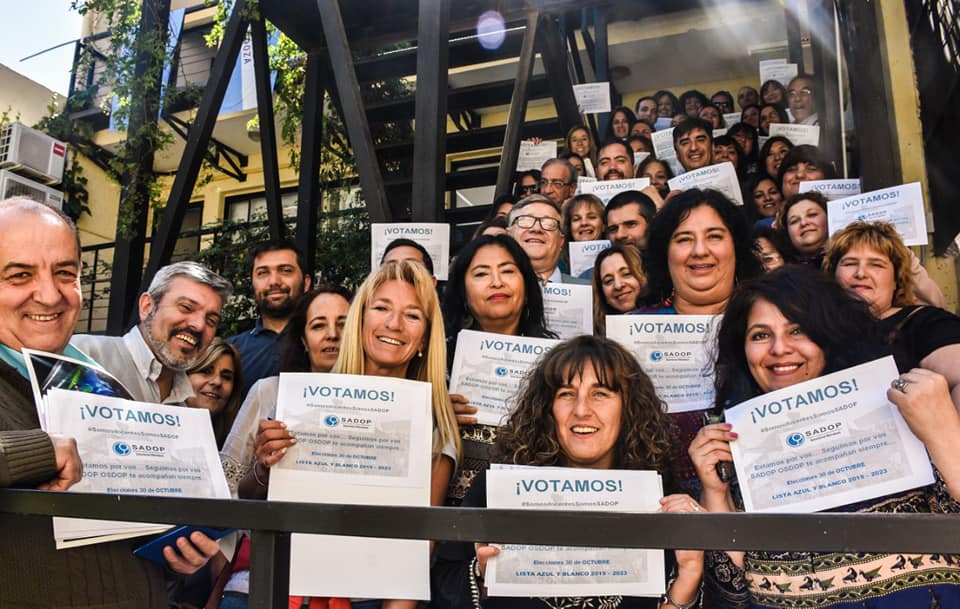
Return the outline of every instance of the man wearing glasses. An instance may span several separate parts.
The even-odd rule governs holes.
[[[795,124],[814,125],[819,125],[816,102],[814,95],[814,81],[809,75],[801,74],[792,79],[787,88],[788,104]]]
[[[561,215],[559,207],[552,199],[540,194],[535,194],[520,200],[510,212],[508,233],[517,241],[530,258],[533,268],[542,283],[577,283],[584,284],[589,282],[561,272],[558,266],[559,260],[565,240],[561,227]]]
[[[539,183],[539,193],[551,199],[558,207],[562,207],[563,203],[573,195],[576,188],[578,171],[570,162],[564,159],[554,158],[545,162],[541,169],[541,177]]]

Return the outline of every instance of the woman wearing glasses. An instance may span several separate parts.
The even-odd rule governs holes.
[[[539,193],[539,184],[541,177],[540,171],[534,169],[518,173],[515,182],[514,196],[518,199],[526,197],[533,194]]]

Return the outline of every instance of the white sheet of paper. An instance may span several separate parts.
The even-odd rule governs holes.
[[[539,546],[522,544],[500,544],[500,554],[487,563],[485,582],[490,596],[598,596],[602,595],[657,596],[663,593],[665,585],[663,550]],[[487,507],[492,508],[533,509],[569,511],[580,510],[640,513],[657,511],[662,492],[660,475],[653,471],[600,470],[526,467],[522,468],[494,469],[487,472]]]
[[[480,424],[500,426],[513,408],[520,383],[523,377],[540,356],[548,352],[561,341],[556,340],[504,335],[466,330],[462,330],[458,335],[455,355],[450,374],[450,393],[464,395],[471,405],[478,408],[477,419]]]
[[[631,178],[620,180],[613,180],[585,182],[580,185],[582,193],[587,194],[593,194],[601,199],[604,205],[605,205],[618,193],[630,190],[640,191],[651,184],[649,178],[643,177],[641,178]]]
[[[770,137],[777,136],[783,136],[790,140],[795,146],[804,145],[819,146],[820,127],[815,125],[790,124],[786,123],[775,123],[770,125],[768,131]]]
[[[712,138],[717,138],[726,134],[727,132],[727,128],[716,128],[718,129],[713,129],[711,130]]]
[[[673,142],[673,132],[674,126],[656,131],[651,134],[651,139],[657,159],[663,161],[667,161],[670,159],[676,159],[676,153]]]
[[[799,183],[799,192],[803,192],[816,191],[823,195],[829,200],[833,200],[853,196],[861,193],[861,185],[859,179],[833,179],[829,180],[825,180],[803,181]]]
[[[272,469],[268,500],[371,505],[429,506],[429,495],[432,425],[431,390],[429,383],[381,377],[334,374],[286,373],[280,375],[277,415],[299,439]],[[338,536],[294,534],[291,541],[290,593],[297,595],[378,598],[429,599],[429,541],[414,540],[393,540]]]
[[[220,461],[209,414],[206,410],[167,405],[136,402],[117,398],[61,389],[50,389],[46,395],[48,432],[75,437],[84,467],[84,477],[69,491],[120,494],[229,499],[230,495]],[[85,537],[89,543],[100,543],[99,537],[130,533],[129,537],[165,530],[169,525],[54,517],[53,524],[55,538],[67,541]]]
[[[450,225],[445,223],[371,223],[371,269],[378,269],[386,247],[395,239],[404,238],[417,242],[424,247],[431,256],[434,267],[435,275],[438,280],[444,281],[448,279],[450,251]]]
[[[785,88],[789,83],[798,73],[798,64],[788,63],[784,62],[772,63],[760,62],[759,71],[759,75],[761,84],[769,80],[775,80],[781,83]]]
[[[584,183],[591,182],[595,182],[598,180],[594,177],[586,176],[578,176],[577,181],[577,188],[575,194],[579,195],[584,193],[582,189]]]
[[[649,152],[640,151],[633,153],[633,161],[635,167],[639,166],[644,160],[650,156]]]
[[[610,240],[592,240],[588,241],[570,242],[568,246],[569,250],[571,275],[578,277],[586,271],[593,268],[596,257],[603,251],[610,247]]]
[[[720,191],[736,205],[744,205],[743,198],[735,168],[731,162],[727,161],[718,164],[710,165],[681,174],[669,180],[668,184],[671,190],[688,190],[692,188],[708,189],[708,188]]]
[[[741,112],[734,112],[732,113],[724,113],[723,116],[724,122],[727,126],[728,129],[734,125],[741,122]]]
[[[934,483],[933,472],[924,446],[910,431],[895,406],[886,399],[886,391],[899,373],[891,355],[887,357],[765,394],[726,410],[726,420],[738,434],[738,439],[730,444],[746,511],[807,513],[821,511]]]
[[[606,335],[633,353],[653,382],[658,395],[666,402],[670,413],[712,408],[714,404],[713,347],[720,316],[702,315],[607,315],[606,320]]]
[[[538,144],[525,140],[520,142],[518,161],[516,171],[520,172],[534,169],[539,171],[545,162],[557,157],[557,142],[552,140],[544,141]]]
[[[612,108],[610,96],[610,87],[609,82],[596,82],[573,85],[573,90],[577,105],[580,113],[591,114],[610,112]]]
[[[893,224],[907,246],[924,245],[928,243],[927,229],[922,190],[919,181],[908,184],[869,192],[828,202],[828,228],[831,235],[836,231],[855,221],[861,220],[869,222],[882,221]]]
[[[566,339],[581,335],[593,333],[592,308],[593,304],[592,285],[553,283],[548,283],[543,289],[544,308],[548,328],[559,335],[560,339]]]

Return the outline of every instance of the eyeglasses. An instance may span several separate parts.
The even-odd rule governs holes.
[[[559,230],[561,221],[550,217],[538,217],[527,215],[522,215],[517,217],[513,220],[513,224],[523,229],[531,229],[538,222],[543,230],[550,232]]]
[[[559,189],[564,187],[569,184],[560,180],[549,180],[541,179],[539,185],[541,190],[547,187],[548,185],[554,189]]]
[[[532,184],[530,185],[521,185],[519,188],[519,192],[522,194],[530,194],[537,193],[539,189],[539,184]]]
[[[806,97],[810,97],[813,93],[812,89],[806,88],[802,88],[798,90],[790,90],[788,93],[788,98]]]

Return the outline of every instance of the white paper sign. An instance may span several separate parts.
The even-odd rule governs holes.
[[[769,125],[768,133],[770,137],[777,136],[783,136],[790,140],[795,146],[804,145],[818,146],[819,142],[820,126],[810,125],[779,123],[773,123]]]
[[[609,82],[597,82],[573,85],[573,90],[579,113],[590,114],[603,113],[610,112],[612,108],[610,96],[610,87]]]
[[[712,129],[711,134],[714,139],[721,136],[726,135],[728,129],[724,128],[719,128],[717,129]]]
[[[83,479],[70,488],[70,492],[91,492],[98,493],[229,499],[230,493],[223,472],[209,414],[206,410],[139,402],[81,392],[54,388],[47,391],[47,432],[75,437],[84,467]],[[63,542],[80,539],[131,533],[128,537],[165,530],[170,526],[145,523],[134,523],[55,517],[52,522],[55,538]],[[90,543],[103,541],[91,538]]]
[[[899,186],[869,192],[854,196],[828,202],[828,228],[831,235],[836,231],[855,221],[881,221],[893,224],[907,246],[924,245],[928,243],[926,220],[921,186],[919,181]]]
[[[544,163],[557,157],[557,142],[552,140],[542,142],[538,144],[525,140],[520,142],[518,161],[516,171],[520,172],[530,170],[540,170]]]
[[[540,546],[521,544],[501,544],[499,555],[487,562],[485,583],[490,596],[574,596],[578,597],[615,595],[634,596],[660,596],[665,588],[664,553],[660,550]],[[500,508],[555,510],[582,510],[638,513],[655,512],[663,492],[660,477],[655,471],[598,470],[588,469],[529,467],[491,470],[487,472],[487,508]]]
[[[713,347],[720,316],[702,315],[607,315],[606,320],[606,336],[619,343],[634,354],[653,383],[659,396],[666,402],[670,413],[712,408],[714,404]]]
[[[500,426],[513,408],[520,382],[539,357],[546,353],[561,341],[555,340],[504,335],[466,330],[462,330],[458,335],[455,355],[450,375],[450,393],[464,395],[470,404],[478,408],[477,419],[480,424]]]
[[[543,293],[545,316],[548,328],[558,334],[561,340],[583,335],[589,335],[593,333],[592,307],[593,303],[592,286],[588,285],[557,283],[548,283],[543,289]]]
[[[635,151],[633,154],[633,161],[635,167],[639,166],[644,160],[650,156],[650,152],[640,151]]]
[[[891,356],[768,393],[726,410],[726,418],[739,438],[730,444],[746,512],[816,512],[931,484],[935,480],[925,447],[910,431],[894,405],[887,401],[885,393],[899,373]]]
[[[724,122],[728,129],[734,125],[741,122],[741,113],[737,112],[731,113],[724,113],[723,116]]]
[[[799,183],[799,193],[813,191],[818,192],[823,195],[829,200],[833,200],[859,194],[861,191],[861,187],[859,179],[834,179],[830,180],[825,180],[803,181]]]
[[[675,175],[682,173],[684,169],[677,159],[676,152],[673,142],[673,134],[674,126],[670,128],[659,130],[651,134],[651,139],[654,146],[654,151],[658,160],[662,161],[668,164]]]
[[[430,255],[434,266],[435,277],[442,282],[448,278],[450,251],[450,225],[445,223],[371,223],[371,269],[379,268],[381,260],[388,245],[395,239],[404,238],[412,240],[423,246]]]
[[[575,192],[576,195],[582,194],[583,192],[582,188],[584,183],[591,182],[595,182],[598,180],[594,177],[586,176],[578,176],[577,188]]]
[[[786,87],[792,79],[796,77],[798,73],[798,65],[790,63],[770,63],[761,62],[759,69],[760,82],[762,84],[770,80],[776,80]]]
[[[643,177],[641,178],[632,178],[620,180],[612,180],[585,182],[580,185],[583,194],[592,194],[600,198],[605,206],[615,195],[628,190],[640,191],[650,185],[650,178]]]
[[[610,240],[593,240],[589,241],[570,242],[569,247],[571,275],[575,277],[579,277],[588,270],[593,268],[595,260],[600,253],[610,247]]]
[[[271,470],[268,500],[369,505],[429,506],[432,423],[431,388],[428,383],[383,377],[335,374],[281,373],[276,414],[296,436],[298,441]],[[290,593],[295,595],[382,598],[429,599],[429,541],[393,540],[340,536],[294,534],[291,541]]]
[[[718,164],[710,165],[681,174],[669,180],[668,184],[671,190],[688,190],[692,188],[708,189],[708,188],[720,191],[736,205],[744,205],[740,187],[735,168],[731,162],[727,161]]]

